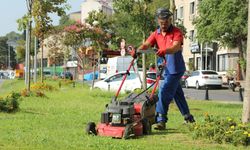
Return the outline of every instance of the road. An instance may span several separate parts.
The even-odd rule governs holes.
[[[209,100],[216,101],[234,102],[241,102],[240,99],[238,88],[234,93],[233,91],[228,89],[229,88],[223,87],[225,88],[217,89],[210,89],[208,90]],[[207,90],[203,89],[198,90],[190,88],[189,89],[183,88],[183,90],[187,99],[201,100],[205,100],[205,95],[206,91]]]
[[[0,88],[1,86],[1,85],[3,82],[2,78],[1,80],[0,78]]]
[[[237,90],[234,92],[233,91],[228,89],[228,87],[223,87],[220,89],[209,89],[208,92],[209,100],[214,101],[220,101],[236,103],[242,103],[242,101],[240,99],[239,93],[239,89],[235,89]],[[197,90],[193,88],[183,88],[184,93],[186,98],[188,99],[197,100],[205,100],[205,96],[206,90],[204,89]],[[88,81],[84,82],[91,86],[92,81]]]

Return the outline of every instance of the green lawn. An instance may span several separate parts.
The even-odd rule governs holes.
[[[77,84],[75,89],[70,86],[63,86],[59,91],[49,92],[45,93],[49,98],[33,98],[35,97],[24,98],[20,103],[20,111],[14,114],[0,113],[0,149],[50,149],[54,150],[59,149],[108,149],[120,150],[127,149],[151,149],[162,150],[171,149],[175,150],[182,149],[233,149],[248,149],[243,147],[236,147],[232,145],[224,144],[216,144],[207,140],[193,140],[190,133],[185,125],[183,125],[183,118],[180,113],[175,104],[171,104],[169,116],[168,130],[160,132],[158,131],[153,131],[152,135],[140,137],[133,139],[126,140],[122,139],[114,139],[107,137],[98,137],[86,135],[84,131],[86,124],[90,121],[98,122],[100,119],[100,114],[104,111],[104,107],[111,99],[114,94],[112,93],[106,93],[99,91],[90,91],[88,87],[81,84]],[[206,101],[198,101],[188,100],[192,113],[195,115],[197,122],[202,120],[204,113],[208,113],[213,115],[228,116],[238,119],[241,117],[242,105],[238,104],[225,104]],[[24,81],[19,81],[16,80],[5,82],[0,89],[0,96],[5,95],[10,91],[17,91],[23,88]],[[54,84],[57,85],[56,81]]]

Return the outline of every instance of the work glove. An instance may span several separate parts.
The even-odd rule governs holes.
[[[130,46],[129,45],[128,50],[129,52],[132,57],[136,59],[137,57],[136,49],[134,47]]]
[[[164,57],[166,54],[166,49],[157,49],[159,50],[155,53],[160,57]]]

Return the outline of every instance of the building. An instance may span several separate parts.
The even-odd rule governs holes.
[[[198,6],[199,3],[203,1],[199,0],[175,0],[176,9],[174,19],[176,21],[178,21],[184,25],[187,30],[187,36],[184,40],[183,51],[184,60],[187,66],[187,69],[190,70],[194,69],[195,70],[201,69],[206,70],[215,70],[223,74],[230,70],[236,70],[237,66],[238,56],[238,50],[236,49],[231,49],[220,47],[217,42],[211,43],[199,43],[199,42],[196,38],[196,31],[197,31],[195,27],[192,23],[195,18],[199,15],[197,10]]]
[[[76,21],[76,22],[81,20],[81,11],[76,11],[78,12],[73,12],[69,14],[69,19],[72,20]]]
[[[113,13],[112,4],[112,0],[85,0],[81,5],[81,21],[82,23],[85,22],[85,21],[88,17],[89,12],[96,10],[96,11],[100,11],[100,10],[107,14],[107,15],[111,15]]]

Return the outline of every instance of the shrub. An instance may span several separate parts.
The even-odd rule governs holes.
[[[14,92],[8,95],[8,96],[4,98],[0,98],[0,111],[3,112],[7,112],[9,113],[17,111],[19,108],[19,102],[21,95],[18,93],[14,93]]]
[[[45,93],[43,91],[37,90],[33,90],[29,92],[28,91],[27,89],[23,89],[20,93],[21,96],[26,97],[32,96],[41,97],[46,97]]]
[[[57,89],[51,85],[50,85],[46,83],[37,82],[39,83],[32,84],[31,87],[31,91],[38,91],[36,90],[43,91],[51,91]]]
[[[203,121],[201,123],[197,123],[190,125],[190,131],[192,131],[193,135],[194,138],[198,138],[201,137],[216,141],[218,143],[231,143],[236,146],[237,145],[244,145],[246,146],[250,144],[250,130],[249,126],[239,123],[238,123],[233,119],[229,117],[225,118],[221,118],[206,114]]]
[[[62,79],[58,81],[60,82],[59,83],[62,85],[67,85],[72,84],[76,81],[67,79]]]

